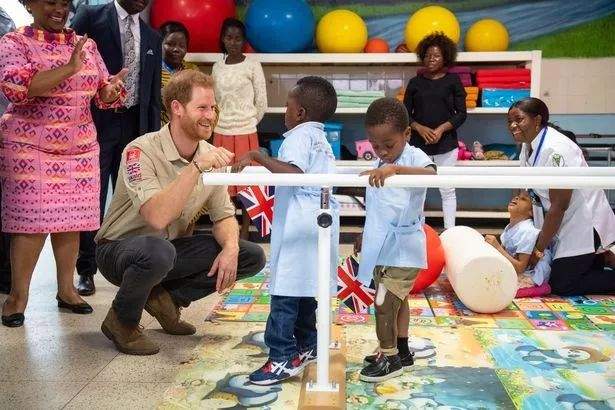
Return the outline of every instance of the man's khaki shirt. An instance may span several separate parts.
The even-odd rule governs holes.
[[[235,215],[235,208],[230,199],[226,186],[205,186],[200,177],[179,217],[163,230],[157,230],[150,226],[139,213],[141,206],[173,181],[185,167],[194,165],[180,156],[171,137],[169,126],[165,126],[157,132],[148,133],[132,141],[123,151],[117,184],[109,210],[95,239],[98,243],[101,239],[116,240],[139,235],[154,236],[171,240],[186,235],[190,227],[203,213],[208,213],[213,222]],[[196,153],[201,153],[214,149],[211,144],[201,140]]]

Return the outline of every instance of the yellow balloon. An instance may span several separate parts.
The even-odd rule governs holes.
[[[500,21],[493,19],[484,19],[476,22],[470,27],[466,34],[465,41],[465,51],[506,51],[509,44],[509,35],[507,29]]]
[[[454,42],[458,43],[460,35],[460,26],[458,21],[454,14],[446,8],[439,6],[427,6],[416,11],[409,19],[405,28],[405,39],[408,50],[415,51],[418,44],[424,37],[434,32],[442,32]]]
[[[316,29],[316,43],[319,50],[324,53],[359,53],[363,51],[368,39],[368,33],[366,24],[361,17],[352,11],[340,9],[332,11],[324,15],[319,22]]]

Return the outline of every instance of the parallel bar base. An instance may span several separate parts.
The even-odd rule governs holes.
[[[332,383],[322,386],[312,382],[308,382],[306,386],[306,392],[339,392],[339,387],[336,383]]]
[[[346,370],[346,344],[342,334],[342,327],[334,324],[331,328],[331,340],[340,340],[340,346],[330,350],[330,362],[329,369],[330,381],[337,386],[337,390],[333,391],[329,390],[325,391],[318,389],[310,389],[309,385],[316,385],[316,364],[312,363],[304,370],[303,377],[303,384],[301,390],[298,409],[346,409],[346,386],[345,382]]]

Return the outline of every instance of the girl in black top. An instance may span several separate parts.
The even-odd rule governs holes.
[[[455,43],[442,33],[435,33],[425,37],[417,46],[417,55],[426,70],[410,80],[405,90],[404,103],[410,116],[410,126],[412,130],[410,140],[410,144],[423,150],[439,166],[454,166],[457,159],[457,135],[456,130],[466,119],[466,108],[465,103],[466,93],[458,76],[453,73],[447,73],[448,68],[454,64],[457,52]],[[455,225],[456,201],[455,189],[451,188],[440,189],[444,219],[444,227],[449,228]]]

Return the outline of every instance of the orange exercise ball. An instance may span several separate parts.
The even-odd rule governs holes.
[[[389,53],[389,46],[386,40],[379,38],[372,38],[368,40],[364,50],[365,53]]]
[[[436,281],[443,270],[445,263],[444,253],[439,236],[435,230],[426,224],[423,226],[426,237],[427,259],[427,268],[421,270],[417,276],[413,287],[410,293],[413,294],[419,293]]]

